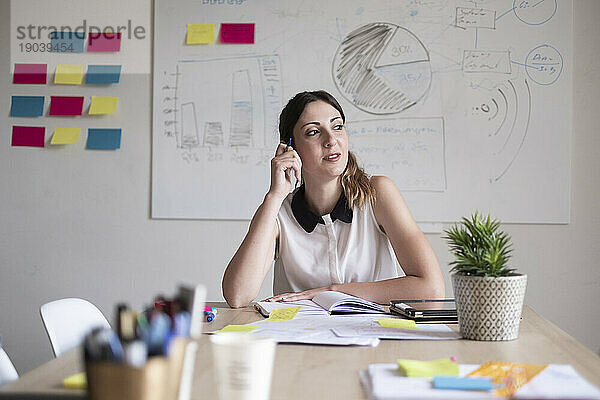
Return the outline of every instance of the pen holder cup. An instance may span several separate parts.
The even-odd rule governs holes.
[[[195,357],[196,343],[182,338],[174,340],[171,346],[169,357],[153,357],[141,368],[109,362],[86,362],[86,371],[88,386],[88,400],[108,400],[117,399],[140,400],[176,400],[180,398],[189,399],[193,369],[186,366],[193,365]],[[184,391],[184,397],[179,397],[180,391]]]

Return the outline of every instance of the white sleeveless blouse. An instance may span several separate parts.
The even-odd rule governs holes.
[[[292,209],[292,200],[296,191],[286,197],[278,213],[277,220],[279,231],[279,244],[275,262],[273,288],[274,295],[289,292],[297,292],[339,283],[375,281],[398,277],[401,270],[389,240],[379,227],[375,218],[371,203],[367,202],[362,209],[355,208],[352,212],[351,222],[345,222],[339,219],[332,220],[331,214],[322,216],[323,224],[318,222],[311,233],[307,232],[296,218]]]

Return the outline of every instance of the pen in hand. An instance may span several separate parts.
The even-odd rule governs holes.
[[[292,137],[288,138],[288,142],[286,147],[286,151],[288,151],[290,149],[294,150],[293,149],[291,145],[292,145]],[[299,181],[297,178],[294,184],[294,188],[293,189],[295,190],[299,182]],[[293,173],[293,171],[290,171],[290,177],[295,176]]]

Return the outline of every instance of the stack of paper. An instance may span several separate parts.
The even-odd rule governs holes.
[[[459,338],[459,334],[442,324],[419,324],[416,329],[412,328],[405,329],[384,327],[378,322],[382,317],[378,315],[364,314],[331,316],[327,313],[319,315],[309,311],[303,314],[301,309],[293,319],[283,321],[268,319],[251,323],[258,328],[251,332],[270,337],[279,342],[293,343],[341,345],[358,345],[377,346],[381,338],[386,339],[446,340]]]
[[[400,375],[397,364],[370,364],[368,370],[360,371],[360,379],[370,399],[374,400],[419,399],[491,399],[498,398],[492,392],[457,390],[441,390],[432,388],[431,378],[414,378],[404,377]],[[571,365],[550,364],[541,372],[517,391],[512,398],[517,399],[579,399],[600,400],[600,391],[580,376]],[[459,375],[464,376],[477,369],[480,365],[462,364],[459,367]]]
[[[442,324],[417,324],[415,328],[404,329],[385,327],[378,322],[381,316],[368,318],[366,317],[349,319],[344,323],[331,328],[338,337],[349,337],[353,336],[368,337],[374,337],[382,339],[439,340],[453,340],[461,338],[459,333],[454,331],[446,325]]]
[[[269,337],[280,343],[296,343],[311,344],[334,345],[346,345],[377,346],[380,340],[376,337],[362,337],[358,336],[338,337],[333,333],[332,328],[338,326],[342,326],[353,319],[366,317],[343,317],[329,316],[328,312],[324,315],[312,314],[300,314],[301,310],[293,319],[286,321],[269,320],[268,319],[250,324],[258,327],[251,333]]]

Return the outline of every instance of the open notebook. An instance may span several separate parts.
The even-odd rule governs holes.
[[[294,302],[266,302],[262,301],[255,304],[256,310],[266,317],[275,309],[282,308],[301,307],[297,315],[334,314],[378,313],[385,313],[384,307],[372,302],[340,292],[330,291],[325,291],[318,294],[311,300],[302,300]]]

